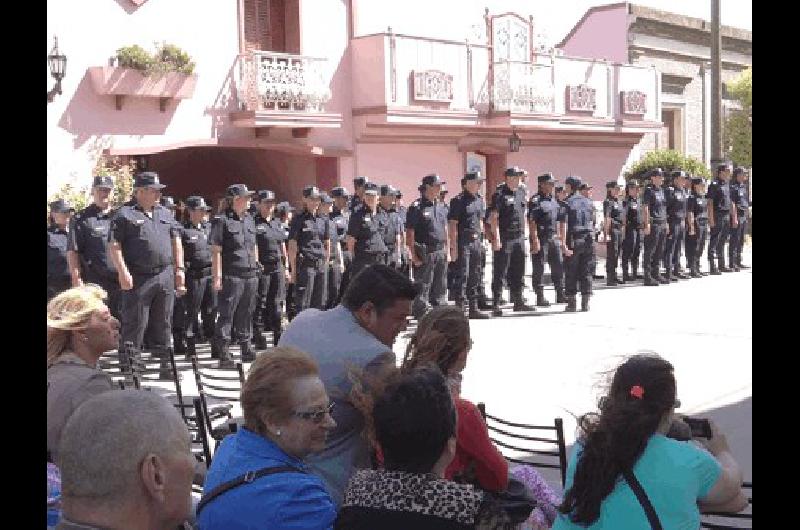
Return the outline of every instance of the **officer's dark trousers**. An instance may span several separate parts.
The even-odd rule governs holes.
[[[263,272],[258,279],[257,301],[253,321],[256,332],[261,333],[265,330],[276,332],[281,330],[282,310],[282,305],[285,300],[286,292],[286,284],[285,271],[282,264],[266,264]]]
[[[346,289],[352,275],[352,264],[353,258],[352,253],[347,251],[343,250],[343,255],[344,269],[342,273],[340,282],[339,286],[338,297],[336,300],[335,304],[339,303],[343,294]]]
[[[500,250],[494,253],[495,261],[493,265],[493,278],[491,287],[494,299],[498,300],[501,296],[503,284],[503,279],[507,277],[508,281],[508,285],[512,301],[519,299],[522,295],[525,260],[524,238],[521,236],[517,238],[506,240],[502,240],[502,246]]]
[[[651,275],[656,278],[660,277],[659,272],[659,266],[663,256],[666,238],[666,222],[660,222],[652,221],[650,225],[650,233],[644,236],[644,246],[643,269],[646,275]]]
[[[420,318],[431,306],[446,305],[447,301],[447,251],[443,248],[435,251],[428,251],[421,266],[413,266],[413,273],[415,282],[420,292],[413,302],[412,313],[416,318]]]
[[[362,252],[356,251],[351,266],[350,281],[364,269],[375,264],[385,264],[386,260],[386,254],[382,252],[374,253]]]
[[[550,268],[551,276],[554,287],[559,291],[563,289],[564,263],[560,241],[553,235],[539,234],[539,238],[540,248],[539,252],[531,255],[532,265],[532,286],[534,289],[543,288],[544,264],[548,263]]]
[[[708,257],[709,263],[713,262],[715,258],[723,265],[725,256],[724,249],[725,244],[728,239],[730,230],[730,216],[729,212],[714,211],[715,223],[714,227],[710,229],[710,237],[708,251]]]
[[[402,262],[401,253],[394,248],[389,248],[388,252],[385,255],[385,259],[384,261],[386,265],[395,269],[400,270],[402,266]]]
[[[626,264],[631,264],[633,270],[637,269],[639,265],[639,259],[641,250],[642,234],[641,228],[635,228],[631,225],[626,225],[622,251],[622,255],[623,269],[628,265]]]
[[[704,250],[707,237],[708,237],[708,226],[707,222],[699,223],[695,221],[695,231],[694,235],[687,235],[686,240],[686,248],[687,262],[690,267],[697,265],[699,268],[699,260]]]
[[[316,286],[326,282],[326,278],[322,275],[327,273],[323,258],[315,259],[310,259],[298,256],[297,261],[297,268],[294,286],[294,307],[295,315],[310,307],[317,307],[312,305],[314,291]]]
[[[666,240],[665,267],[665,271],[677,271],[679,266],[681,251],[681,245],[683,244],[685,236],[685,223],[682,219],[681,221],[669,221],[669,233]]]
[[[122,314],[120,343],[132,342],[135,348],[140,349],[149,323],[149,338],[153,341],[151,345],[153,353],[163,353],[172,343],[171,329],[175,295],[174,270],[172,266],[168,266],[158,274],[142,274],[132,273],[133,283],[133,289],[122,292]]]
[[[326,308],[328,293],[328,278],[330,266],[325,260],[321,260],[318,265],[311,296],[311,307],[322,310]]]
[[[730,233],[729,250],[728,254],[729,258],[729,266],[732,266],[741,264],[741,257],[742,249],[747,228],[747,220],[744,214],[739,214],[737,227],[730,229]]]
[[[456,303],[463,304],[465,300],[472,301],[477,301],[478,291],[478,286],[482,281],[481,270],[482,245],[479,239],[475,239],[471,241],[459,241],[458,248],[458,256],[454,264],[455,269],[453,290]]]
[[[614,226],[613,221],[609,233],[610,237],[606,244],[606,275],[608,279],[616,277],[616,273],[619,262],[620,255],[623,247],[623,236],[621,226]]]
[[[218,292],[213,289],[210,280],[209,284],[205,291],[201,304],[201,317],[203,328],[203,333],[205,338],[209,339],[214,336],[215,329],[218,310]]]
[[[587,296],[592,294],[592,282],[595,266],[594,238],[592,232],[587,232],[583,234],[578,234],[571,237],[572,247],[572,255],[566,258],[565,263],[565,292],[566,296],[576,296],[579,287],[582,295]]]
[[[106,291],[108,297],[106,301],[107,306],[111,314],[116,318],[122,322],[122,292],[117,277],[102,276],[97,274],[90,270],[85,270],[82,279],[84,284],[93,283],[98,285]]]
[[[198,317],[200,313],[203,300],[207,290],[211,290],[211,275],[199,275],[191,271],[187,271],[186,285],[187,291],[184,296],[177,298],[173,320],[173,328],[182,332],[187,339],[193,339],[200,334],[199,321]]]
[[[337,263],[336,265],[330,264],[328,271],[328,291],[326,307],[328,309],[335,307],[339,302],[341,294],[340,289],[342,281],[342,270]]]
[[[238,343],[249,341],[252,336],[252,324],[258,288],[258,277],[254,274],[250,277],[242,277],[223,274],[221,290],[218,294],[218,315],[215,332],[215,338],[218,342],[229,343],[234,342]],[[232,337],[232,327],[236,336]]]

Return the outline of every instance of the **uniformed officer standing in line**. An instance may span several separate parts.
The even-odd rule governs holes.
[[[185,291],[185,268],[181,236],[172,214],[158,203],[164,185],[160,183],[158,174],[154,172],[140,172],[135,176],[134,189],[135,204],[121,207],[112,217],[109,238],[110,244],[109,253],[118,273],[119,284],[122,290],[122,319],[120,343],[131,342],[136,349],[141,349],[145,331],[150,327],[153,356],[161,358],[161,377],[171,377],[170,367],[168,359],[172,344],[171,328],[175,294],[183,295]]]
[[[732,207],[736,211],[737,227],[732,227],[729,248],[729,264],[732,269],[737,272],[744,268],[749,268],[742,264],[741,257],[744,241],[744,237],[747,231],[747,218],[749,206],[748,190],[746,181],[747,175],[746,170],[741,167],[736,167],[733,172],[734,182],[731,182],[730,188]]]
[[[339,248],[342,258],[342,270],[336,283],[334,268],[329,278],[328,287],[329,298],[327,308],[333,308],[339,303],[341,296],[349,282],[349,271],[352,261],[352,255],[347,249],[346,240],[346,236],[350,213],[347,206],[349,194],[346,188],[341,186],[332,188],[329,196],[333,198],[334,204],[329,216],[336,229]]]
[[[728,239],[731,228],[736,228],[738,221],[735,207],[732,207],[729,182],[731,173],[730,164],[724,163],[717,166],[717,178],[709,185],[707,193],[710,236],[708,251],[710,274],[717,275],[723,272],[732,272],[732,269],[725,266],[725,244]]]
[[[321,309],[329,309],[335,306],[338,295],[338,288],[341,282],[341,277],[343,273],[343,257],[337,228],[334,222],[330,216],[334,201],[326,192],[320,192],[320,205],[318,209],[318,222],[321,228],[327,229],[331,249],[329,262],[327,266],[325,284],[325,293],[320,293],[319,297],[324,294],[324,301],[312,300],[312,305],[317,308],[317,304],[321,304]]]
[[[385,241],[382,227],[381,218],[378,212],[378,196],[379,190],[377,184],[369,182],[365,186],[362,206],[350,215],[346,241],[348,250],[353,256],[350,273],[350,279],[354,278],[362,269],[373,264],[385,264],[388,251]]]
[[[70,218],[74,210],[66,201],[60,199],[50,203],[50,223],[47,229],[47,301],[51,299],[61,292],[71,287],[71,277],[69,265],[67,261],[67,254],[68,234]]]
[[[507,277],[511,300],[514,304],[514,311],[534,311],[535,308],[527,305],[523,296],[523,278],[525,267],[525,228],[526,206],[525,195],[518,190],[523,171],[515,166],[505,170],[505,182],[492,196],[487,213],[493,234],[492,238],[495,261],[493,265],[493,278],[492,282],[493,306],[492,315],[503,316],[500,307],[503,279]]]
[[[327,228],[322,231],[317,221],[317,212],[320,202],[320,190],[315,186],[307,186],[302,190],[303,200],[303,210],[293,217],[290,226],[287,246],[290,268],[290,283],[295,285],[294,290],[295,314],[299,313],[310,307],[324,310],[324,305],[315,306],[311,303],[315,298],[320,301],[321,297],[314,297],[314,291],[322,291],[327,282],[326,273],[327,269],[326,265],[330,258],[330,242]],[[290,314],[290,320],[294,314]]]
[[[97,284],[107,292],[108,298],[106,303],[112,315],[121,321],[121,292],[116,269],[108,254],[108,239],[112,215],[111,204],[111,195],[114,181],[108,176],[94,176],[91,190],[93,202],[70,219],[67,255],[73,288],[88,283]]]
[[[639,181],[635,179],[629,179],[626,184],[626,196],[622,203],[623,211],[623,225],[624,239],[622,249],[622,259],[623,283],[643,278],[638,273],[639,261],[642,239],[642,218],[643,210],[640,206],[639,195]]]
[[[449,249],[449,239],[447,223],[447,207],[439,201],[442,180],[438,174],[432,174],[424,177],[420,186],[421,197],[413,202],[408,209],[406,223],[406,245],[412,258],[414,280],[420,292],[412,304],[412,312],[415,318],[420,319],[432,306],[447,305],[447,265],[452,259]]]
[[[643,259],[644,285],[653,286],[669,283],[669,280],[660,275],[660,262],[669,228],[667,221],[666,200],[662,186],[663,180],[663,171],[660,167],[649,171],[647,175],[652,183],[645,188],[642,202],[643,210],[644,255]]]
[[[686,173],[683,186],[688,204],[688,199],[691,195],[692,191],[691,177],[690,173]],[[680,262],[680,255],[675,264],[676,270],[679,276],[684,275],[688,278],[690,278],[688,257],[687,258],[687,267],[685,271]],[[687,223],[685,227],[682,247],[685,251],[687,248],[687,242],[689,225],[688,224],[688,215],[687,217]],[[687,214],[688,212],[688,206],[687,208]],[[688,250],[686,255],[688,256]]]
[[[690,277],[677,270],[680,263],[681,246],[684,242],[686,227],[686,216],[688,195],[685,190],[684,186],[687,176],[686,171],[677,170],[672,173],[672,185],[666,188],[665,198],[667,203],[667,210],[669,231],[666,241],[665,277],[673,282]]]
[[[565,182],[572,189],[578,189],[567,198],[566,213],[562,231],[566,233],[565,242],[562,246],[562,251],[565,257],[565,290],[567,302],[565,312],[574,312],[578,309],[576,305],[578,286],[581,293],[581,311],[589,311],[589,301],[592,294],[592,278],[595,266],[594,237],[594,231],[593,224],[595,212],[593,202],[584,194],[590,187],[587,183],[583,183],[579,176],[570,176]]]
[[[287,270],[291,276],[290,266],[288,260],[288,239],[290,228],[290,224],[294,214],[295,210],[287,201],[282,201],[277,204],[275,209],[274,216],[280,221],[281,225],[284,229],[287,239]],[[289,282],[287,278],[285,309],[285,313],[290,320],[296,312],[294,305],[295,298],[294,293],[294,284]]]
[[[259,262],[263,268],[259,277],[257,299],[253,322],[255,347],[262,350],[268,348],[264,332],[268,328],[273,334],[273,345],[277,345],[282,331],[282,307],[285,302],[288,271],[286,266],[287,256],[286,245],[287,235],[279,220],[273,217],[275,206],[275,193],[270,190],[262,190],[257,193],[258,202],[258,212],[254,218]]]
[[[603,203],[604,219],[603,230],[606,242],[606,283],[609,287],[624,283],[626,279],[624,276],[621,281],[617,275],[617,268],[623,244],[623,232],[622,228],[624,223],[622,203],[619,196],[620,190],[619,184],[615,181],[610,181],[606,183],[607,195]]]
[[[536,294],[536,305],[542,307],[550,307],[550,303],[544,296],[544,287],[543,280],[545,263],[549,264],[553,283],[558,299],[565,299],[563,279],[563,257],[561,251],[561,243],[558,237],[559,233],[558,223],[564,221],[565,211],[554,196],[553,191],[556,180],[552,174],[548,172],[537,177],[539,191],[529,199],[528,206],[528,217],[532,270],[532,286]]]
[[[455,270],[453,290],[455,295],[454,300],[470,319],[486,319],[490,316],[481,312],[478,307],[478,287],[483,281],[481,264],[483,223],[486,211],[485,201],[479,194],[480,186],[484,180],[478,172],[467,172],[461,180],[462,192],[451,199],[448,215],[450,240],[450,253],[455,259],[454,263]]]
[[[369,180],[367,176],[358,176],[353,180],[354,188],[354,193],[350,198],[349,209],[352,214],[361,207],[359,206],[363,203],[363,199],[365,187]]]
[[[214,338],[211,344],[213,354],[219,357],[219,368],[232,368],[235,364],[228,348],[233,340],[239,344],[242,362],[251,362],[255,360],[255,353],[251,347],[252,327],[261,268],[258,257],[256,229],[253,217],[248,212],[250,198],[255,192],[248,189],[245,184],[235,184],[227,187],[224,211],[212,219],[210,235],[212,258],[212,286],[218,293],[218,315]]]
[[[402,193],[399,189],[395,189],[395,206],[401,225],[401,233],[403,236],[400,239],[404,239],[405,230],[407,215],[407,208],[404,203]],[[407,246],[403,243],[401,246],[401,272],[410,278],[411,268],[411,258]]]
[[[161,206],[167,209],[175,220],[179,222],[181,221],[176,217],[176,204],[172,196],[162,196],[159,202]]]
[[[401,268],[401,255],[403,228],[400,218],[395,208],[395,188],[389,184],[385,184],[380,187],[380,194],[377,215],[379,219],[381,230],[387,250],[385,257],[385,264],[396,269]]]
[[[177,298],[173,320],[173,334],[175,353],[188,353],[193,356],[197,353],[195,347],[198,340],[198,335],[202,335],[199,319],[202,304],[207,292],[211,291],[211,276],[212,272],[211,248],[209,242],[210,224],[204,220],[210,208],[201,196],[189,196],[186,201],[186,210],[188,218],[181,228],[180,232],[186,270],[186,295]]]
[[[707,200],[705,196],[705,180],[701,177],[695,177],[691,178],[692,186],[692,192],[687,201],[687,232],[686,247],[687,263],[692,278],[701,278],[704,274],[700,270],[700,261],[708,234],[708,219]]]

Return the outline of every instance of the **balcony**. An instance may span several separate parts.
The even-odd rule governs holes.
[[[305,137],[311,128],[337,128],[341,126],[341,114],[324,112],[325,105],[331,98],[327,59],[273,52],[255,51],[238,57],[234,70],[238,111],[230,114],[234,126],[252,128],[258,131],[274,127],[291,129],[294,137]]]

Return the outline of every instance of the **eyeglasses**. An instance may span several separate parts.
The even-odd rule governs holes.
[[[318,424],[322,422],[326,414],[332,414],[334,406],[334,402],[331,402],[327,407],[321,410],[316,411],[300,412],[293,412],[293,415],[299,418],[312,421],[314,423]]]

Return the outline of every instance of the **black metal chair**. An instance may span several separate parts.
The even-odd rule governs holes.
[[[567,457],[563,431],[563,419],[555,418],[553,425],[534,425],[511,422],[486,413],[485,403],[478,403],[478,407],[486,422],[490,434],[490,438],[499,448],[509,462],[528,465],[540,468],[559,469],[563,488],[566,478]],[[529,435],[538,431],[554,431],[554,437],[536,436]],[[510,451],[523,454],[525,459],[509,456]],[[547,450],[538,448],[543,445],[553,445],[555,449]],[[535,442],[537,447],[531,447],[529,442]],[[526,444],[530,447],[523,447],[516,444]]]
[[[752,482],[744,482],[742,488],[749,491],[748,500],[749,504],[747,508],[741,512],[732,514],[728,513],[708,512],[701,515],[701,529],[718,530],[752,529]]]
[[[231,370],[203,367],[198,364],[197,360],[192,358],[192,366],[204,414],[206,432],[215,440],[215,448],[227,434],[236,431],[229,421],[233,419],[231,412],[234,403],[239,402],[241,390],[245,380],[243,367],[241,363],[236,363],[235,369]],[[214,422],[223,418],[227,420],[216,424]]]

